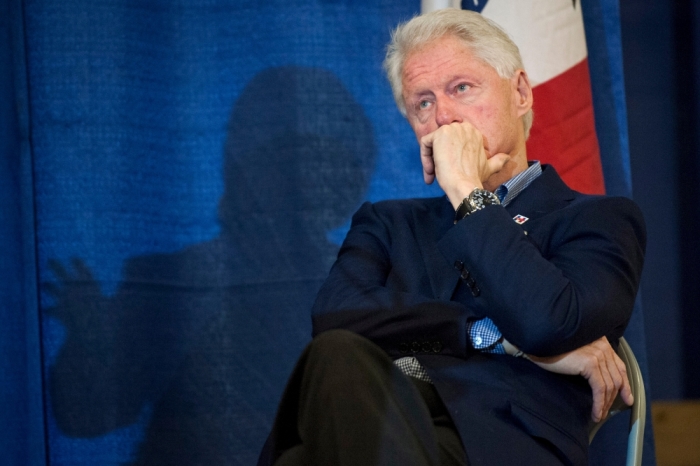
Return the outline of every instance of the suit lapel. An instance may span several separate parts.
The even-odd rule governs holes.
[[[506,207],[507,210],[511,216],[522,215],[526,217],[530,220],[535,220],[549,213],[566,207],[575,197],[575,192],[570,189],[561,179],[553,168],[548,165],[544,165],[542,174],[536,179]]]
[[[441,300],[450,300],[460,278],[453,265],[447,261],[437,247],[438,240],[453,226],[454,212],[448,200],[444,197],[431,199],[419,209],[414,210],[414,217],[417,240],[425,266],[434,297]]]

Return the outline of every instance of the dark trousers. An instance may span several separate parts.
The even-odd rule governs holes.
[[[383,350],[365,338],[344,330],[333,330],[320,335],[311,342],[300,358],[283,395],[273,429],[259,461],[259,466],[325,465],[447,466],[468,464],[461,441],[447,410],[432,385],[404,375],[393,363]]]

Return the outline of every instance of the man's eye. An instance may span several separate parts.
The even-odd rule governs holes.
[[[426,100],[424,100],[419,102],[419,109],[425,109],[429,107],[430,106],[430,102]]]
[[[467,84],[459,84],[457,87],[457,91],[460,92],[464,92],[468,90],[469,89],[469,85]]]

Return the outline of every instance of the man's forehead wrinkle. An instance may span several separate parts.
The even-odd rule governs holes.
[[[428,75],[436,69],[446,68],[448,69],[460,64],[461,60],[454,57],[448,57],[438,62],[424,63],[412,66],[410,69],[404,67],[404,84],[418,84],[420,89],[426,86],[438,85],[439,86],[454,80],[468,77],[463,73],[439,74],[434,77],[429,76],[429,79],[422,78],[427,74]],[[433,82],[436,77],[441,82]]]

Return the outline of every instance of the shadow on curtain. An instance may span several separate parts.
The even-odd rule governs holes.
[[[221,236],[175,253],[133,257],[126,262],[122,281],[115,295],[107,298],[83,261],[75,259],[72,264],[50,263],[59,282],[46,285],[57,301],[47,313],[59,319],[67,329],[67,337],[50,372],[49,387],[54,415],[60,429],[70,436],[95,437],[136,422],[145,406],[152,405],[152,415],[134,465],[230,464],[258,452],[266,436],[282,390],[293,365],[311,333],[308,311],[338,249],[326,239],[328,232],[344,223],[364,196],[376,155],[371,127],[362,109],[334,74],[321,69],[289,66],[268,69],[256,75],[244,89],[231,114],[225,151],[225,193],[219,209]]]

